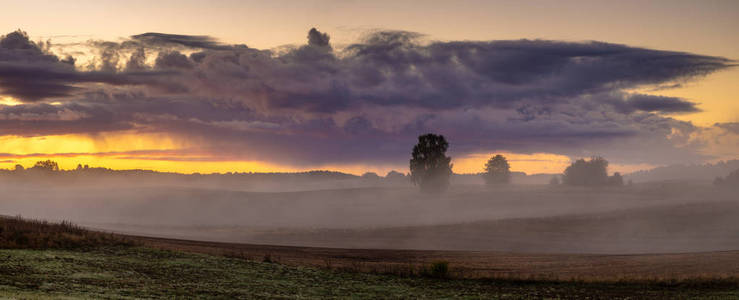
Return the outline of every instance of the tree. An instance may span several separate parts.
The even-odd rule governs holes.
[[[447,189],[452,171],[451,157],[446,157],[446,152],[449,146],[443,135],[427,134],[418,137],[418,143],[413,148],[410,162],[411,180],[414,184],[419,185],[422,192],[441,192]]]
[[[376,173],[372,172],[367,172],[362,175],[361,176],[362,179],[373,180],[378,180],[381,178]]]
[[[24,167],[22,165],[18,164],[16,164],[14,168],[14,171],[19,172],[24,171]]]
[[[401,180],[405,179],[405,175],[397,171],[393,170],[391,170],[385,175],[385,179],[392,180]]]
[[[577,160],[569,166],[566,169],[562,177],[563,183],[568,185],[587,186],[600,186],[607,185],[609,181],[607,170],[608,163],[603,157],[593,157],[588,161],[581,159]]]
[[[47,161],[38,161],[32,168],[34,169],[46,171],[59,171],[59,167],[57,163],[55,161],[49,160],[45,160]]]
[[[493,184],[502,184],[509,183],[511,178],[510,166],[507,160],[504,156],[498,154],[490,158],[487,162],[485,166],[485,173],[482,175],[488,185]]]
[[[717,177],[714,181],[714,185],[719,186],[738,188],[739,188],[739,169],[738,169],[734,171],[733,171],[726,176],[725,178]]]
[[[623,179],[620,173],[619,172],[615,172],[614,175],[610,176],[608,180],[609,181],[609,185],[616,186],[623,186],[624,184]]]

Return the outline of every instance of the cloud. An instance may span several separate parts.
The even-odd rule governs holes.
[[[111,85],[137,85],[166,86],[157,79],[166,76],[167,72],[115,73],[118,69],[117,64],[120,56],[116,51],[115,43],[104,43],[100,44],[101,67],[97,70],[85,72],[77,70],[74,65],[75,59],[71,57],[61,59],[47,51],[48,45],[32,42],[24,31],[16,31],[0,37],[0,94],[9,95],[27,103],[38,102],[72,96],[86,90],[82,85],[93,83],[101,83]],[[128,64],[131,69],[143,69],[143,59],[134,57]]]
[[[184,55],[177,51],[169,51],[165,52],[160,52],[155,62],[155,67],[158,69],[188,69],[192,68],[193,63]]]
[[[629,104],[636,109],[644,111],[655,112],[677,113],[682,112],[696,112],[700,111],[693,102],[686,101],[682,99],[673,97],[656,96],[646,95],[637,95],[630,98]]]
[[[73,59],[60,59],[19,31],[0,38],[0,90],[25,104],[0,107],[0,129],[4,134],[35,135],[133,130],[166,133],[184,140],[202,141],[201,147],[192,150],[218,157],[273,161],[292,165],[317,165],[331,163],[393,163],[407,161],[408,151],[419,134],[438,131],[450,139],[455,156],[499,150],[530,153],[546,152],[577,156],[602,155],[626,163],[663,163],[707,160],[710,155],[700,151],[701,144],[690,137],[703,129],[671,118],[668,114],[698,112],[698,103],[679,98],[629,93],[636,88],[658,88],[682,83],[732,66],[733,61],[724,58],[595,42],[578,43],[540,40],[480,41],[421,41],[421,34],[401,31],[373,32],[355,44],[336,49],[331,46],[329,35],[312,28],[306,44],[274,50],[260,50],[241,45],[225,45],[210,37],[147,33],[119,42],[94,41],[88,44],[98,56],[94,69],[82,71],[74,66]],[[43,104],[57,100],[58,105]]]
[[[221,44],[211,37],[207,36],[200,36],[184,35],[151,32],[147,33],[131,36],[131,40],[144,44],[151,47],[162,47],[166,48],[174,46],[179,46],[191,48],[208,49],[229,49],[230,47]]]
[[[735,134],[739,135],[739,122],[729,122],[727,123],[715,123],[714,126],[717,127],[721,128],[734,134]]]
[[[330,38],[328,34],[319,32],[317,29],[313,28],[312,27],[309,31],[308,36],[308,45],[312,46],[323,47],[328,47]]]
[[[606,101],[610,101],[616,109],[624,113],[631,113],[637,111],[655,112],[671,114],[672,113],[682,113],[697,112],[702,111],[696,107],[696,103],[685,100],[681,98],[651,95],[641,94],[621,94],[619,95],[614,95],[614,98]]]

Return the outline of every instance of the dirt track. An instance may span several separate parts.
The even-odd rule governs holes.
[[[447,251],[339,249],[333,248],[297,247],[194,241],[146,237],[131,237],[145,245],[163,249],[232,256],[255,260],[263,260],[268,255],[272,260],[286,265],[310,266],[326,268],[398,273],[412,266],[416,268],[437,261],[448,261],[453,275],[461,277],[499,277],[600,280],[678,279],[739,277],[739,251],[732,251],[674,254],[622,255],[546,254],[523,254],[498,252]]]

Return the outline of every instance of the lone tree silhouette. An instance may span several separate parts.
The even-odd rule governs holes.
[[[509,183],[511,178],[510,166],[505,157],[499,154],[490,158],[485,165],[485,172],[483,175],[484,180],[488,185],[495,184],[502,184]]]
[[[412,158],[410,161],[411,181],[420,187],[421,191],[426,192],[441,192],[447,190],[452,170],[451,157],[446,157],[446,152],[448,148],[448,143],[442,135],[428,134],[418,136],[418,144],[413,147],[412,154]]]

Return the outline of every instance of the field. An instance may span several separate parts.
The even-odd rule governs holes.
[[[143,237],[128,237],[140,244],[160,249],[190,252],[257,260],[267,257],[286,265],[313,267],[327,269],[388,273],[405,275],[409,269],[417,270],[438,261],[449,261],[449,274],[456,278],[542,279],[547,280],[610,281],[666,281],[728,279],[736,278],[739,273],[739,251],[706,252],[671,254],[612,255],[578,254],[545,254],[483,251],[446,251],[324,248],[243,244],[180,240]]]
[[[492,191],[481,187],[458,187],[439,197],[427,197],[407,188],[375,187],[284,192],[259,192],[177,187],[116,187],[104,192],[102,188],[44,190],[34,186],[7,187],[8,195],[0,205],[2,211],[40,218],[64,218],[102,232],[96,232],[67,223],[55,224],[0,218],[0,293],[17,298],[71,297],[76,298],[167,298],[178,296],[237,298],[470,298],[474,299],[581,298],[739,298],[739,236],[735,229],[739,223],[739,203],[734,195],[703,184],[665,183],[610,189],[584,189],[542,186],[511,186]],[[441,276],[430,270],[444,261],[449,268]]]
[[[688,298],[739,298],[736,281],[714,280],[709,281],[657,282],[616,282],[612,283],[568,281],[484,279],[448,279],[361,273],[282,265],[273,263],[174,251],[154,250],[150,248],[117,246],[74,251],[66,250],[0,250],[0,256],[5,258],[0,263],[0,294],[14,298],[171,298],[175,297],[210,298],[268,298],[301,299],[349,298],[360,299],[395,298],[527,299],[536,298],[599,299],[626,298],[661,299]]]

